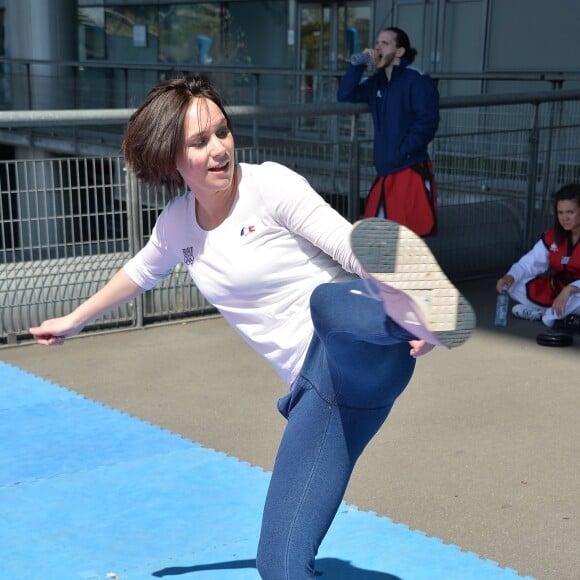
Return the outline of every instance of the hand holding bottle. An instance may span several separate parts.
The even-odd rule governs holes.
[[[366,48],[364,51],[352,54],[350,59],[350,63],[355,66],[359,66],[361,65],[368,66],[374,63],[374,50]]]
[[[515,280],[514,279],[512,275],[506,274],[506,275],[499,279],[498,280],[496,284],[496,289],[498,293],[501,293],[505,288],[506,292],[513,284]]]

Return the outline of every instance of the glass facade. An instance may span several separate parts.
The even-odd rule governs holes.
[[[441,96],[522,91],[546,88],[546,79],[472,80],[463,75],[486,72],[504,74],[553,73],[552,62],[559,62],[557,70],[566,75],[577,70],[575,19],[560,19],[556,10],[544,24],[560,39],[555,49],[538,64],[528,47],[535,35],[510,35],[507,28],[517,12],[510,2],[493,0],[73,0],[0,0],[0,50],[7,60],[0,69],[0,108],[106,108],[131,107],[142,100],[145,90],[161,78],[180,72],[195,72],[211,75],[238,105],[335,102],[334,87],[351,54],[373,44],[377,30],[395,24],[407,31],[418,54],[414,64],[431,74],[456,73],[463,78],[439,80]],[[534,29],[542,22],[542,0],[525,0],[530,6],[525,12],[528,24]],[[56,66],[34,62],[45,59],[75,64]],[[55,16],[46,20],[31,18],[42,10]],[[579,86],[575,78],[566,78],[566,89]],[[31,61],[31,65],[10,60]]]
[[[79,38],[79,59],[94,64],[86,67],[81,71],[82,85],[91,89],[81,90],[80,105],[86,108],[134,106],[141,100],[147,90],[160,79],[181,72],[197,72],[210,76],[239,104],[255,104],[260,91],[263,103],[282,98],[282,102],[295,100],[295,91],[287,88],[296,82],[270,76],[258,89],[260,68],[293,70],[296,60],[293,25],[296,7],[294,0],[253,0],[233,2],[152,2],[135,5],[127,3],[90,5],[86,2],[78,8]],[[147,65],[136,71],[134,67],[105,67],[109,64]]]
[[[318,2],[298,3],[299,61],[298,66],[300,70],[312,71],[303,77],[299,102],[325,102],[335,99],[336,81],[334,77],[318,75],[316,71],[341,71],[347,68],[351,54],[361,51],[365,48],[374,46],[374,34],[372,30],[372,13],[371,2],[342,2],[338,3]]]
[[[161,79],[185,72],[203,74],[211,78],[220,88],[227,102],[242,105],[334,102],[338,73],[346,68],[351,53],[373,45],[377,0],[255,0],[207,1],[181,0],[76,0],[77,19],[70,25],[79,32],[51,43],[50,49],[56,54],[64,48],[71,54],[77,54],[80,65],[73,65],[58,82],[60,92],[48,108],[121,108],[138,106],[149,89]],[[0,85],[0,108],[10,108],[10,74],[7,63],[2,71],[3,81]],[[0,36],[3,32],[4,0],[0,0]],[[29,57],[40,47],[24,46],[24,58]],[[61,99],[65,85],[71,103]],[[25,12],[13,9],[13,14],[25,18]],[[33,81],[23,77],[22,83],[33,86]],[[11,0],[11,7],[20,6],[19,0]],[[20,101],[21,107],[33,106]],[[53,0],[37,0],[47,4]],[[66,10],[61,17],[69,17]],[[75,62],[75,55],[67,59]]]
[[[214,42],[214,38],[219,38],[220,24],[220,5],[206,3],[174,6],[163,6],[159,8],[159,51],[158,58],[159,62],[195,63],[205,65],[219,61],[218,52],[221,42]]]
[[[81,74],[88,81],[81,86],[92,87],[81,95],[81,107],[133,106],[142,99],[145,90],[158,80],[178,72],[196,72],[208,75],[221,87],[225,95],[238,104],[257,104],[335,101],[336,77],[323,73],[344,70],[351,53],[373,44],[373,2],[369,0],[322,2],[295,0],[242,0],[226,2],[144,2],[138,5],[131,2],[105,3],[85,1],[78,7],[79,39],[79,59],[95,65],[85,68]],[[149,71],[115,67],[103,68],[105,63],[149,66]],[[301,75],[291,75],[292,71],[308,71]]]
[[[79,9],[79,60],[91,60],[95,59],[102,60],[106,59],[105,36],[105,26],[104,9],[96,7]]]
[[[203,65],[211,64],[280,67],[291,67],[294,63],[293,51],[289,49],[288,34],[294,3],[286,0],[262,0],[258,1],[236,2],[162,3],[135,6],[126,4],[99,6],[83,6],[79,8],[79,54],[82,59],[95,59],[122,62],[147,63],[169,63]]]

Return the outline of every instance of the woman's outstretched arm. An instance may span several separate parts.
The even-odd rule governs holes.
[[[62,317],[46,320],[39,326],[28,329],[38,344],[50,346],[63,344],[65,338],[79,333],[89,323],[104,315],[115,308],[128,302],[142,293],[144,289],[137,285],[122,268],[110,279],[108,283],[69,314]]]

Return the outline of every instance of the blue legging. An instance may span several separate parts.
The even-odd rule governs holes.
[[[315,332],[302,371],[291,392],[279,400],[278,407],[288,422],[278,451],[266,500],[257,557],[257,569],[264,580],[299,580],[314,579],[314,561],[319,547],[341,503],[356,461],[368,443],[384,422],[397,398],[408,384],[414,370],[415,360],[409,353],[409,335],[385,316],[382,303],[364,295],[366,290],[362,280],[324,284],[316,288],[311,297],[311,311]]]

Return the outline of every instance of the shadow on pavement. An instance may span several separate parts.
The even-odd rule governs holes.
[[[400,577],[385,573],[358,568],[353,566],[350,562],[332,558],[323,558],[316,561],[316,576],[336,580],[401,580]],[[172,567],[163,569],[153,573],[152,576],[160,578],[170,576],[176,576],[204,571],[229,570],[252,568],[256,568],[256,561],[252,559],[223,562],[219,562],[211,564],[191,566],[187,567]]]

